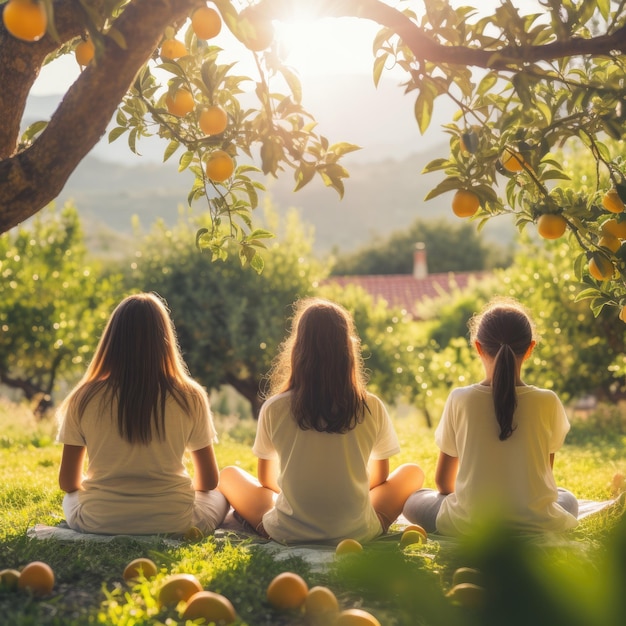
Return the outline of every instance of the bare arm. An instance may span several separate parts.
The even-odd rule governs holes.
[[[210,445],[205,447],[191,452],[192,463],[194,467],[193,486],[196,491],[210,491],[217,487],[219,479],[219,471],[213,447],[214,446]]]
[[[83,468],[86,451],[86,447],[64,444],[63,449],[61,463],[59,473],[59,485],[60,489],[68,493],[80,490],[82,483]]]
[[[435,482],[438,490],[441,494],[446,495],[454,492],[455,488],[456,479],[458,471],[458,457],[453,457],[441,452],[440,452],[435,475]]]
[[[280,489],[277,482],[279,470],[278,461],[258,458],[257,473],[258,479],[262,486],[276,493],[280,493]]]
[[[383,484],[387,479],[389,475],[389,459],[377,460],[370,460],[368,464],[369,478],[369,486],[370,490],[379,485]]]

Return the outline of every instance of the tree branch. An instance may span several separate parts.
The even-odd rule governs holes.
[[[453,46],[443,45],[430,37],[414,22],[401,12],[379,0],[311,0],[311,6],[317,8],[319,16],[354,17],[371,20],[394,31],[417,59],[423,59],[436,63],[477,67],[496,70],[511,70],[520,69],[526,64],[541,61],[547,61],[572,56],[578,57],[587,56],[610,55],[615,52],[626,53],[626,25],[610,34],[587,38],[572,37],[568,39],[555,41],[539,46],[505,46],[495,49],[474,48],[467,46]],[[267,15],[271,15],[275,19],[287,19],[299,3],[299,0],[262,0],[260,4]]]
[[[126,40],[126,49],[122,49],[112,40],[106,40],[104,54],[97,64],[90,64],[70,88],[46,128],[28,149],[0,162],[0,232],[5,232],[37,212],[57,196],[76,167],[105,133],[108,124],[139,70],[147,61],[159,43],[165,28],[173,23],[184,19],[199,0],[136,0],[130,3],[114,25]],[[41,50],[31,53],[31,60],[48,53],[43,45]],[[30,81],[30,87],[37,73]],[[20,80],[24,80],[22,71]]]

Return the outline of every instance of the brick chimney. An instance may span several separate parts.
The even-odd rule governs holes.
[[[419,242],[415,244],[414,254],[413,275],[414,279],[426,279],[428,272],[426,254],[426,248],[424,242]]]

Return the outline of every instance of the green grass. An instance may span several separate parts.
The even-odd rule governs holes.
[[[279,562],[250,542],[209,537],[197,543],[173,543],[163,539],[146,542],[124,539],[103,544],[84,542],[69,543],[28,539],[26,531],[36,523],[57,524],[62,518],[62,494],[56,485],[61,448],[54,441],[55,425],[51,422],[36,422],[27,409],[0,401],[0,568],[20,569],[33,560],[47,561],[56,573],[54,593],[41,598],[0,588],[0,623],[13,625],[152,624],[182,624],[177,609],[160,609],[155,600],[160,583],[171,573],[186,572],[195,574],[205,588],[226,595],[237,609],[239,626],[307,624],[304,614],[275,611],[265,601],[265,589],[272,578],[281,571],[293,571],[303,576],[309,585],[327,585],[336,593],[342,608],[359,607],[369,610],[385,626],[551,624],[615,626],[623,623],[626,610],[622,590],[626,582],[626,526],[614,513],[600,513],[582,522],[578,528],[549,542],[510,537],[494,530],[467,542],[431,541],[413,551],[400,552],[396,539],[371,544],[361,553],[339,560],[323,571],[316,571],[298,557]],[[583,498],[606,499],[614,495],[613,476],[626,472],[626,439],[623,412],[612,409],[575,423],[564,450],[557,455],[555,470],[558,483]],[[416,460],[424,469],[430,487],[437,457],[432,434],[418,414],[405,410],[394,419],[403,450],[393,464]],[[249,449],[255,432],[253,421],[219,418],[220,443],[215,447],[220,465],[236,464],[253,471],[256,463]],[[473,610],[457,606],[445,597],[454,569],[465,564],[482,570],[487,592],[485,608]],[[160,568],[157,577],[128,586],[121,576],[126,563],[142,555],[152,558]]]

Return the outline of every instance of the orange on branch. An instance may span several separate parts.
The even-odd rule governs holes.
[[[565,233],[567,228],[567,222],[563,216],[556,214],[545,213],[540,216],[537,221],[537,231],[540,236],[546,239],[557,239]]]
[[[228,124],[228,116],[225,110],[218,105],[213,105],[203,109],[202,110],[199,117],[199,126],[203,133],[207,135],[217,135],[223,133]]]
[[[45,35],[47,27],[47,16],[45,8],[43,4],[36,0],[10,0],[4,7],[2,18],[8,32],[13,36],[18,39],[29,42],[34,42],[39,40]]]
[[[604,235],[610,235],[615,237],[619,239],[626,239],[626,220],[622,221],[619,221],[613,218],[612,218],[604,222],[601,226],[601,230]]]
[[[619,250],[621,246],[621,242],[618,238],[611,235],[604,235],[599,239],[598,243],[599,247],[605,248],[609,250],[614,253],[615,253]]]
[[[254,6],[250,6],[243,9],[239,14],[239,18],[242,23],[242,34],[241,39],[244,45],[250,50],[260,52],[267,49],[271,44],[274,38],[274,28],[270,19],[261,14],[259,10]]]
[[[89,64],[93,58],[95,53],[95,47],[92,40],[89,37],[78,44],[75,49],[75,56],[78,63],[81,67],[83,67]]]
[[[602,254],[594,254],[589,262],[588,267],[589,274],[594,278],[599,281],[607,280],[613,276],[614,272],[614,266],[608,258]]]
[[[231,177],[234,171],[235,165],[231,156],[225,150],[215,150],[210,155],[206,163],[206,174],[211,181],[220,183]]]
[[[160,55],[162,59],[176,59],[187,55],[188,52],[185,46],[181,41],[174,39],[166,39],[161,46]]]
[[[471,217],[478,211],[480,204],[480,198],[473,192],[465,189],[457,190],[452,200],[452,209],[455,215],[461,218]]]
[[[172,96],[169,92],[165,101],[166,107],[171,114],[182,117],[193,111],[195,104],[193,96],[187,89],[177,89]]]
[[[280,609],[295,609],[301,607],[304,603],[308,594],[308,587],[306,582],[297,574],[290,572],[283,572],[275,577],[268,586],[266,594],[268,602],[275,608]]]
[[[503,167],[506,170],[514,173],[522,171],[524,168],[525,162],[523,158],[520,153],[510,148],[505,148],[502,155],[500,160]]]
[[[199,8],[192,13],[191,22],[192,29],[198,38],[206,40],[210,39],[218,35],[221,30],[222,24],[221,18],[219,14],[215,9],[206,6]]]
[[[606,210],[612,213],[619,213],[623,212],[625,207],[624,203],[621,199],[616,189],[611,189],[605,193],[602,199],[602,204]]]

